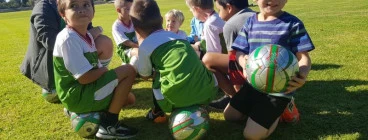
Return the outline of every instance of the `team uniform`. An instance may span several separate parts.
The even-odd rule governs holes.
[[[240,32],[239,35],[234,42],[232,48],[235,50],[240,51],[248,55],[249,54],[258,47],[267,44],[277,44],[282,46],[294,53],[313,50],[315,48],[302,22],[296,17],[286,12],[285,12],[273,21],[257,21],[257,14],[255,14],[249,18]],[[285,94],[281,93],[267,94],[259,92],[247,83],[245,83],[240,91],[231,99],[230,104],[232,107],[243,113],[264,127],[269,129],[272,124],[281,114],[291,99],[294,93]],[[254,100],[258,102],[251,101],[249,100]]]
[[[132,23],[131,23],[128,25],[126,25],[119,20],[117,19],[112,26],[112,34],[114,39],[117,46],[117,51],[116,51],[118,55],[121,59],[123,63],[129,63],[130,61],[131,55],[130,57],[130,52],[132,49],[132,48],[123,44],[125,41],[129,40],[133,42],[137,42],[135,34],[135,31]]]
[[[201,44],[205,44],[205,48],[202,46],[201,45],[202,48],[201,49],[206,49],[205,52],[212,52],[223,53],[227,53],[226,46],[224,41],[223,32],[223,27],[225,23],[219,16],[216,12],[213,12],[209,18],[204,22],[203,35],[203,36],[201,41],[205,41],[206,42]]]
[[[217,92],[217,81],[214,75],[209,71],[205,67],[198,58],[195,52],[188,41],[180,39],[175,33],[162,30],[158,30],[147,37],[142,43],[139,48],[138,71],[139,74],[145,77],[152,75],[152,71],[155,70],[155,77],[153,77],[153,83],[152,85],[154,97],[156,99],[159,106],[164,112],[170,112],[175,108],[185,107],[198,104],[207,104],[212,100]]]
[[[102,75],[100,78],[93,82],[88,84],[80,84],[77,79],[90,70],[100,68],[102,66],[98,59],[97,50],[92,35],[89,33],[86,34],[89,39],[85,39],[70,27],[66,27],[58,34],[53,53],[53,60],[56,89],[60,100],[66,109],[72,112],[81,113],[104,110],[109,107],[113,91],[118,84],[117,76],[114,70],[111,70]]]

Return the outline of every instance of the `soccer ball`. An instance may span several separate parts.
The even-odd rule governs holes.
[[[171,116],[169,122],[169,127],[174,139],[180,139],[178,140],[187,139],[199,139],[203,137],[207,132],[209,128],[209,116],[207,111],[203,108],[199,106],[192,106],[190,107],[182,108],[174,110],[171,114]]]
[[[262,92],[271,94],[276,93],[284,92],[288,86],[288,82],[291,78],[291,77],[296,75],[299,70],[298,61],[295,55],[285,48],[281,46],[273,44],[270,44],[259,47],[252,52],[249,56],[247,61],[246,68],[247,81],[256,89]]]
[[[84,138],[87,138],[96,134],[97,131],[99,126],[99,121],[100,117],[98,113],[96,112],[90,112],[92,113],[79,114],[73,113],[72,112],[70,120],[71,118],[72,129],[80,136]]]

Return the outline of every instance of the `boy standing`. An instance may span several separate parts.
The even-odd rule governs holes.
[[[138,55],[138,45],[136,39],[134,28],[129,15],[130,8],[133,1],[134,0],[115,0],[114,5],[116,10],[118,14],[118,18],[114,23],[112,26],[112,34],[117,46],[117,51],[116,51],[118,55],[121,59],[124,65],[125,64],[131,64],[131,65],[136,67],[136,63]]]
[[[131,65],[124,65],[112,70],[109,70],[101,64],[99,60],[101,56],[98,55],[99,50],[96,46],[93,37],[87,29],[88,24],[91,22],[94,16],[94,10],[92,4],[92,0],[58,0],[58,11],[60,15],[66,22],[67,25],[57,36],[53,53],[53,61],[55,81],[57,93],[60,100],[67,110],[77,113],[82,113],[98,111],[103,111],[101,117],[99,129],[96,136],[103,139],[114,139],[129,138],[135,136],[137,132],[136,130],[129,128],[118,122],[119,113],[122,107],[132,102],[133,95],[129,93],[135,78],[136,73]]]
[[[315,48],[302,22],[296,17],[282,10],[288,0],[256,0],[258,6],[261,11],[248,19],[236,40],[235,40],[232,48],[237,51],[237,61],[245,70],[246,61],[250,53],[258,47],[267,44],[277,44],[283,46],[296,55],[298,59],[299,69],[299,73],[289,81],[287,91],[276,96],[259,92],[247,83],[245,83],[241,89],[232,98],[229,105],[225,108],[224,115],[225,119],[231,121],[247,119],[246,125],[243,134],[246,139],[263,139],[268,137],[276,128],[281,114],[292,98],[294,94],[294,91],[304,85],[311,66],[311,61],[308,52]]]
[[[157,4],[154,0],[134,0],[130,14],[140,46],[139,50],[138,69],[139,74],[145,79],[152,75],[152,71],[155,70],[155,74],[153,74],[153,82],[152,86],[153,90],[155,107],[149,111],[147,118],[156,122],[157,114],[163,114],[158,117],[165,117],[164,114],[158,112],[171,112],[174,108],[186,107],[194,105],[207,104],[212,100],[217,90],[217,81],[214,75],[206,69],[200,60],[196,57],[196,53],[190,45],[188,41],[181,39],[175,33],[163,30],[162,25],[163,20],[160,14],[160,10]]]
[[[196,42],[193,46],[195,50],[200,52],[200,57],[201,59],[205,52],[226,53],[223,36],[223,27],[225,23],[219,16],[215,11],[213,8],[214,4],[213,5],[213,0],[186,0],[186,3],[192,13],[193,13],[194,17],[203,22],[204,22],[203,35],[202,42],[204,39],[205,43]]]
[[[227,50],[227,54],[210,53],[206,53],[202,60],[208,69],[214,72],[219,82],[219,87],[227,94],[219,99],[210,103],[210,106],[216,109],[223,110],[227,105],[230,100],[230,96],[233,96],[236,92],[240,90],[241,86],[245,81],[244,77],[242,73],[242,69],[239,64],[235,60],[235,51],[231,47],[234,41],[245,22],[250,16],[254,14],[252,10],[248,8],[248,1],[240,0],[215,0],[215,6],[218,10],[220,18],[227,22],[224,24],[223,32]]]

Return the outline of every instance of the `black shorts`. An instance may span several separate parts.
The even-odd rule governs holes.
[[[230,105],[237,110],[245,115],[249,117],[257,123],[267,129],[269,129],[271,126],[275,121],[283,112],[287,105],[291,100],[289,98],[273,96],[265,93],[259,92],[246,82],[245,82],[239,92],[236,93],[232,98],[230,102]]]

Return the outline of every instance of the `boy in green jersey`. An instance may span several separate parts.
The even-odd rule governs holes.
[[[217,81],[214,75],[204,66],[187,40],[182,39],[177,35],[175,33],[163,30],[162,24],[163,20],[160,14],[160,10],[157,4],[154,0],[135,0],[131,8],[130,15],[134,26],[138,41],[139,46],[139,55],[137,71],[142,77],[146,79],[152,75],[153,79],[153,90],[155,107],[148,112],[147,119],[157,122],[166,121],[165,112],[170,112],[176,108],[186,107],[194,105],[200,105],[209,103],[213,98],[217,92]],[[159,117],[164,118],[157,121]]]

